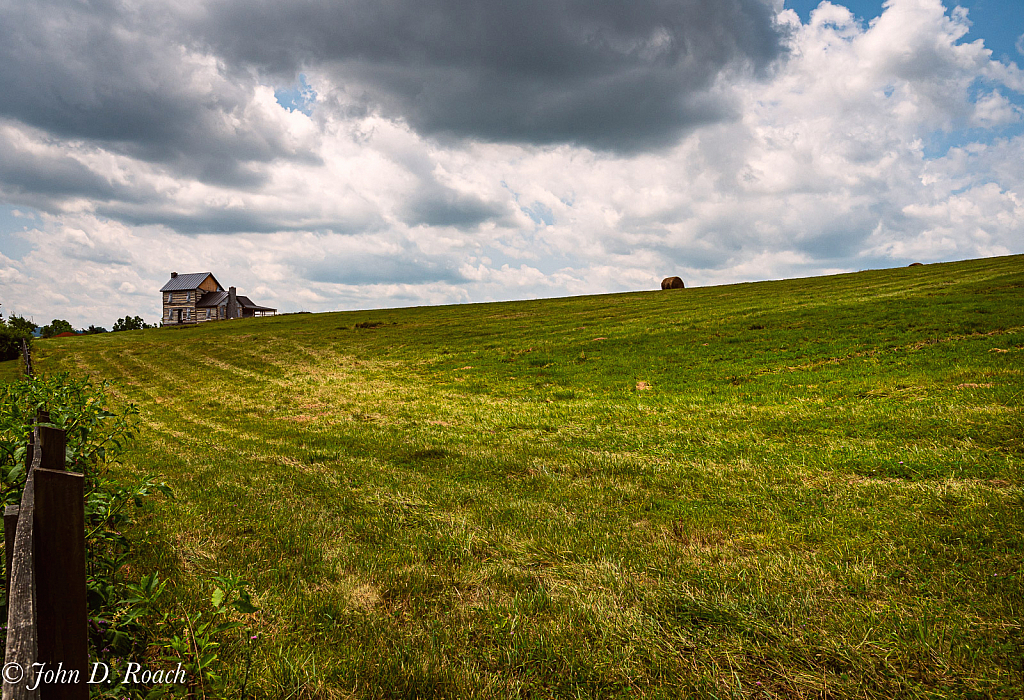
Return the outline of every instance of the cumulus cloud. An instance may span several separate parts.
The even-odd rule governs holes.
[[[979,98],[976,102],[970,122],[971,126],[987,128],[1007,126],[1021,121],[1021,117],[1024,110],[1014,104],[997,90],[993,90]]]
[[[253,77],[196,48],[182,36],[176,7],[155,2],[123,3],[116,0],[82,3],[59,0],[6,1],[0,8],[0,77],[0,115],[67,141],[89,140],[114,153],[124,154],[144,161],[165,164],[178,174],[209,182],[237,186],[259,185],[263,176],[257,165],[280,159],[314,157],[307,144],[293,136],[281,116],[266,108],[275,101],[256,91]]]
[[[0,13],[0,87],[18,98],[0,102],[0,201],[39,213],[17,237],[19,254],[0,258],[0,301],[43,320],[62,314],[77,324],[108,323],[130,311],[155,319],[169,260],[178,272],[209,270],[264,304],[290,311],[442,303],[656,288],[662,276],[679,273],[692,285],[837,272],[906,263],[1024,252],[1024,137],[1020,136],[1022,73],[1015,65],[996,62],[981,41],[964,42],[969,18],[935,0],[890,0],[880,17],[865,25],[842,5],[823,2],[803,25],[795,13],[760,1],[633,3],[625,15],[602,3],[350,3],[346,5],[215,2],[202,5],[124,5],[112,0],[88,4],[5,4]]]

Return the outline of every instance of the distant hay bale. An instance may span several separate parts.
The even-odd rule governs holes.
[[[908,267],[924,266],[923,265],[923,263],[918,262],[914,262],[908,265]]]
[[[685,288],[685,284],[681,278],[677,276],[671,276],[673,277],[668,277],[662,280],[661,285],[661,290],[672,289],[681,289]]]

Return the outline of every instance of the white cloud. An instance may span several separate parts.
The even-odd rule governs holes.
[[[996,89],[979,98],[974,105],[974,112],[970,121],[971,126],[986,128],[1006,126],[1020,122],[1024,110],[1013,104]]]
[[[0,257],[0,301],[42,321],[64,316],[77,325],[107,324],[128,313],[157,318],[160,286],[171,272],[209,270],[261,303],[287,311],[475,301],[655,288],[662,277],[679,273],[689,286],[844,271],[904,263],[1024,252],[1024,137],[1000,130],[1021,122],[1021,110],[1007,96],[1024,88],[1020,70],[993,60],[981,42],[959,43],[969,27],[963,11],[945,12],[940,0],[890,0],[881,16],[864,26],[844,7],[824,2],[803,26],[793,11],[780,11],[779,21],[790,29],[791,56],[765,81],[722,74],[715,97],[736,110],[737,118],[696,130],[671,149],[621,157],[567,145],[545,147],[427,140],[402,121],[361,110],[344,88],[313,67],[304,74],[318,97],[310,115],[280,107],[267,85],[255,85],[229,114],[244,134],[265,134],[285,157],[255,165],[256,185],[186,177],[157,163],[80,140],[60,140],[10,121],[1,125],[8,141],[63,174],[69,186],[84,183],[108,194],[51,200],[14,191],[0,192],[8,202],[48,209],[23,236],[37,245],[19,261]],[[189,80],[219,81],[215,66],[190,55]],[[937,143],[957,141],[968,127],[984,130],[984,141],[935,153]],[[203,228],[241,233],[189,234]]]

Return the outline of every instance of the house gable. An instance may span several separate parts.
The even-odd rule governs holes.
[[[198,287],[198,289],[208,292],[215,292],[222,291],[222,288],[212,274],[209,274]]]
[[[205,291],[219,291],[223,289],[219,283],[210,272],[201,272],[197,273],[188,273],[182,274],[172,273],[171,279],[159,290],[163,292],[187,291],[201,289]]]

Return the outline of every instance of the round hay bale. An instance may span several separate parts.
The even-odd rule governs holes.
[[[908,267],[924,266],[923,265],[923,263],[918,262],[914,262],[908,265]]]
[[[681,278],[677,276],[671,276],[673,277],[668,277],[662,280],[661,285],[661,290],[672,289],[681,289],[685,288],[685,284]]]

